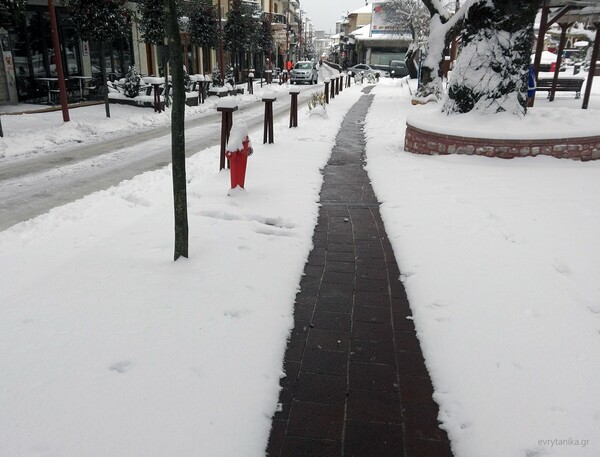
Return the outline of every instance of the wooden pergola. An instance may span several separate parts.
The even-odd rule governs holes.
[[[588,108],[590,94],[596,67],[600,45],[600,4],[600,0],[544,0],[534,62],[536,81],[538,77],[542,51],[544,46],[544,36],[551,25],[558,24],[561,28],[561,34],[553,83],[549,98],[553,101],[558,78],[558,74],[562,61],[562,56],[565,46],[567,29],[577,22],[593,26],[596,30],[596,36],[594,41],[588,77],[583,99],[582,109]]]

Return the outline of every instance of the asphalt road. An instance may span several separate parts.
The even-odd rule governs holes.
[[[54,207],[69,203],[93,192],[108,188],[144,172],[158,169],[167,165],[171,160],[170,137],[170,126],[163,126],[97,143],[83,145],[30,159],[3,164],[0,170],[0,230],[42,214]],[[202,150],[220,143],[221,114],[216,111],[212,114],[186,121],[186,155],[190,156]],[[244,119],[250,130],[262,127],[264,120],[264,104],[260,101],[240,108],[234,114],[234,119]],[[275,120],[289,116],[290,97],[280,95],[273,107]],[[323,87],[322,83],[317,86],[312,85],[300,86],[299,107],[305,105],[314,89]]]

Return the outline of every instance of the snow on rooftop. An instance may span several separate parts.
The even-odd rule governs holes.
[[[353,11],[349,13],[349,15],[358,14],[371,14],[372,12],[372,4],[368,4],[364,6]]]
[[[370,35],[371,25],[372,24],[368,24],[362,27],[361,27],[354,31],[350,33],[350,35],[355,36],[363,36],[367,37]]]

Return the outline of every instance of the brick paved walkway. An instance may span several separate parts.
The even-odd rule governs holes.
[[[382,223],[378,203],[363,166],[365,144],[361,126],[373,97],[364,94],[347,115],[339,133],[331,159],[324,172],[319,221],[314,234],[314,247],[309,257],[295,307],[295,326],[289,341],[284,363],[286,378],[281,380],[280,410],[275,414],[267,452],[268,456],[363,457],[452,457],[446,434],[437,427],[438,408],[431,398],[433,392],[412,321],[406,318],[411,313],[402,283],[398,280],[400,273]]]

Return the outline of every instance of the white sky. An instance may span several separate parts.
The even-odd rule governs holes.
[[[300,6],[309,16],[316,30],[323,30],[327,32],[335,33],[335,25],[336,21],[340,20],[342,16],[365,5],[365,0],[300,0]]]

